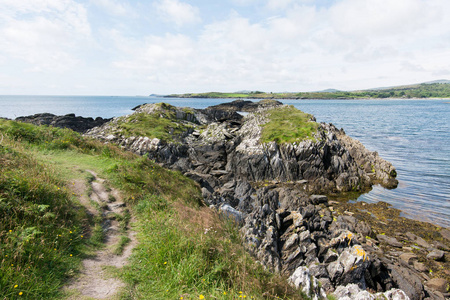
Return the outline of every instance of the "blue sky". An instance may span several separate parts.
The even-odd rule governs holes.
[[[200,0],[132,0],[0,0],[0,94],[85,95],[138,95],[216,91],[260,90],[268,92],[299,91],[311,91],[332,88],[350,90],[415,83],[438,79],[450,79],[450,0],[226,0],[222,1]]]

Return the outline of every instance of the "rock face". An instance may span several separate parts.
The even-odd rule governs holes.
[[[353,191],[365,191],[376,183],[392,189],[397,185],[395,168],[376,153],[368,151],[361,143],[347,136],[331,124],[318,124],[312,138],[280,144],[274,141],[262,143],[261,138],[265,124],[271,122],[271,111],[287,109],[278,103],[266,103],[254,104],[241,101],[200,110],[178,108],[164,104],[143,105],[136,108],[134,114],[125,118],[116,118],[101,126],[90,130],[85,134],[109,143],[113,142],[133,152],[146,156],[167,167],[180,171],[200,184],[205,203],[220,210],[240,224],[246,247],[266,268],[289,275],[292,284],[299,285],[314,298],[323,298],[323,291],[332,292],[339,287],[354,283],[360,289],[383,293],[393,288],[404,288],[410,299],[422,299],[425,294],[421,281],[391,261],[377,256],[380,250],[376,244],[363,243],[365,237],[372,234],[369,226],[351,216],[333,216],[326,194]],[[170,118],[170,123],[167,127],[170,137],[133,135],[129,129],[142,114],[157,118]],[[402,292],[392,291],[388,299],[408,299]],[[401,243],[393,238],[388,241],[396,247],[402,247]],[[252,111],[244,117],[238,112],[244,110]],[[312,116],[308,122],[315,122]]]
[[[29,116],[25,116],[16,118],[16,121],[34,124],[35,125],[48,125],[61,128],[68,128],[78,132],[83,133],[92,128],[102,125],[112,119],[104,119],[98,116],[96,119],[90,118],[86,118],[79,116],[78,117],[73,114],[69,114],[62,116],[58,116],[48,113],[42,113]]]

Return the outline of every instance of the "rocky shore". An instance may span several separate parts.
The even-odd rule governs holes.
[[[15,119],[16,121],[34,124],[35,125],[47,125],[62,128],[68,128],[78,132],[83,133],[92,128],[98,126],[100,126],[112,119],[106,119],[99,117],[95,119],[91,118],[86,118],[73,114],[69,114],[62,116],[58,116],[53,114],[47,113],[41,113],[39,114],[19,117]]]
[[[378,299],[383,296],[389,299],[445,299],[449,297],[450,262],[450,231],[430,224],[402,218],[399,211],[382,202],[377,204],[353,203],[336,199],[344,194],[367,192],[375,183],[391,189],[397,187],[396,170],[392,165],[331,124],[316,123],[314,117],[306,115],[305,124],[314,129],[301,138],[295,136],[286,142],[262,140],[270,125],[277,128],[274,118],[275,113],[298,113],[293,108],[276,101],[266,100],[256,103],[242,100],[204,109],[178,108],[162,103],[137,106],[133,114],[113,119],[87,131],[85,135],[110,143],[115,143],[126,149],[154,160],[164,166],[181,172],[199,183],[205,203],[211,207],[221,211],[238,222],[247,249],[265,266],[273,271],[285,274],[293,285],[299,286],[312,298],[319,299],[330,293],[341,299]],[[272,136],[283,134],[275,130]],[[295,120],[282,120],[283,124]]]

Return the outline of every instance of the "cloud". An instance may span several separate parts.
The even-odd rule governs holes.
[[[247,89],[270,91],[293,91],[318,90],[330,87],[341,89],[356,89],[416,82],[418,78],[431,81],[437,74],[444,78],[450,59],[450,19],[450,0],[343,0],[337,1],[319,0],[237,0],[217,2],[207,8],[194,6],[180,0],[156,0],[152,3],[112,0],[48,0],[44,1],[26,0],[3,0],[0,15],[0,62],[2,69],[17,70],[8,82],[13,82],[13,77],[34,79],[33,85],[44,82],[44,73],[53,82],[73,82],[81,78],[76,85],[97,91],[121,90],[123,94],[144,94],[150,89],[156,93],[189,92],[217,90],[221,91]],[[134,12],[137,18],[109,18],[99,12],[98,7],[113,16],[124,16]],[[39,71],[38,75],[29,75],[30,71]],[[203,21],[200,15],[200,7],[204,15]],[[55,75],[64,72],[65,76]]]
[[[107,11],[108,12],[113,15],[119,16],[123,16],[130,15],[131,13],[129,8],[125,5],[115,0],[91,0],[92,3],[97,6]]]
[[[196,23],[201,21],[199,9],[187,3],[176,0],[160,0],[155,4],[158,12],[160,16],[164,21],[170,23],[174,23],[178,27],[188,24]]]
[[[16,2],[7,0],[0,16],[0,37],[0,52],[11,58],[28,63],[27,71],[36,71],[49,70],[60,71],[69,69],[80,62],[77,53],[84,42],[89,42],[91,31],[86,10],[83,6],[73,1],[66,0],[58,1],[29,1],[25,0]]]

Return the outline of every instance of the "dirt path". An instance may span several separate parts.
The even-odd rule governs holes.
[[[99,177],[95,172],[87,170],[95,179],[89,183],[87,183],[81,180],[74,182],[73,187],[77,195],[80,195],[80,201],[92,215],[102,215],[102,227],[105,234],[105,248],[97,252],[94,257],[83,260],[83,267],[78,277],[73,279],[64,289],[70,295],[68,299],[114,299],[117,294],[125,284],[118,279],[108,275],[104,268],[110,266],[121,268],[126,264],[128,259],[137,243],[134,233],[128,229],[124,232],[121,228],[116,216],[124,216],[125,210],[125,204],[121,200],[120,194],[117,190],[105,187],[105,181]],[[120,255],[113,254],[120,240],[125,237],[129,237],[130,241],[124,248]],[[91,190],[90,196],[86,196],[89,189]]]

